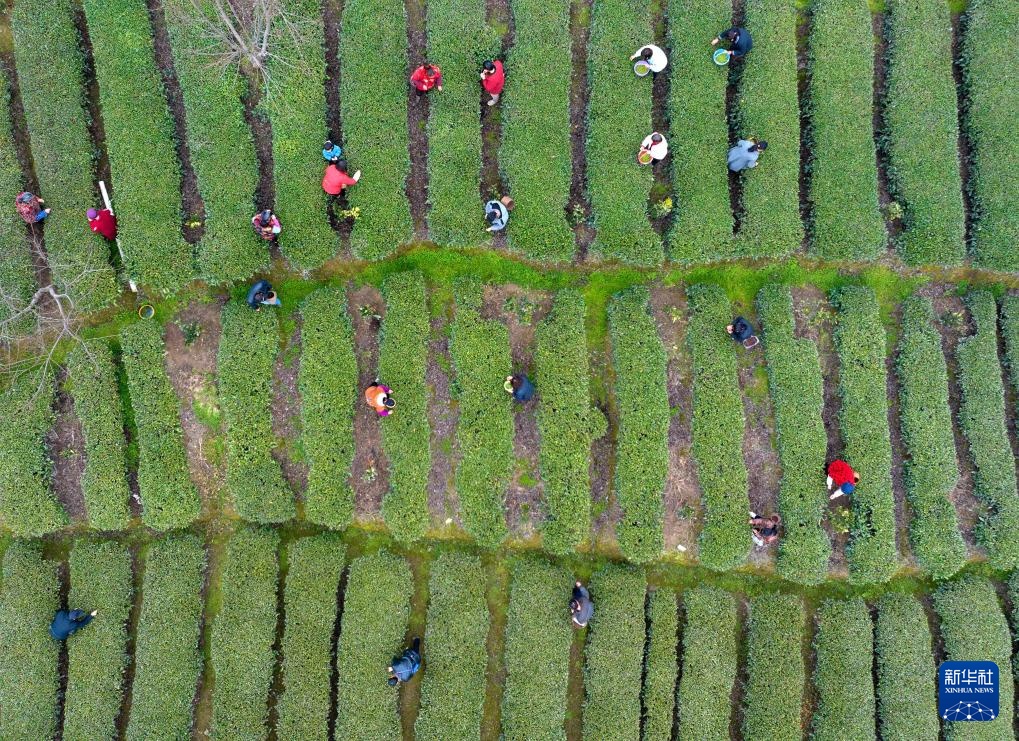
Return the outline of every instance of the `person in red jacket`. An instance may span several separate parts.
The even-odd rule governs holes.
[[[827,484],[830,491],[834,486],[834,493],[831,494],[830,499],[834,499],[839,496],[852,494],[860,480],[859,474],[855,472],[849,464],[843,460],[837,458],[828,466],[827,473]]]
[[[439,66],[426,61],[413,72],[410,78],[410,83],[418,93],[426,93],[433,88],[442,91],[442,75]]]
[[[483,69],[480,76],[482,85],[484,89],[491,97],[487,104],[489,106],[494,106],[498,101],[503,90],[505,82],[505,74],[503,65],[500,60],[486,60],[483,64]]]
[[[109,209],[103,209],[98,211],[93,208],[89,208],[86,213],[89,225],[92,231],[101,235],[108,240],[113,241],[117,235],[117,223],[116,218]]]
[[[344,189],[357,183],[361,176],[361,170],[356,171],[353,176],[347,175],[347,170],[348,166],[346,160],[340,159],[327,165],[322,182],[322,188],[329,196],[339,196]]]

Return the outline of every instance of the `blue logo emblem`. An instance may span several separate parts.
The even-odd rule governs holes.
[[[939,668],[939,714],[945,721],[991,721],[998,717],[999,709],[999,672],[997,664],[990,661],[945,661]]]

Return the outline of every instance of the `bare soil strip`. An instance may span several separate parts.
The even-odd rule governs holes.
[[[432,464],[428,481],[428,503],[433,523],[442,523],[449,520],[461,526],[459,505],[455,485],[454,472],[458,459],[456,430],[459,418],[459,407],[451,398],[451,386],[453,374],[449,329],[453,307],[451,301],[438,312],[433,311],[428,349],[426,384],[429,391],[428,410]],[[429,296],[430,303],[439,300],[435,293]]]
[[[811,102],[811,71],[809,61],[809,40],[812,24],[812,16],[809,6],[797,9],[796,42],[797,64],[797,92],[800,122],[800,131],[799,206],[801,219],[804,224],[804,250],[810,240],[813,212],[810,196],[810,176],[812,161],[812,150],[810,142],[812,129]]]
[[[301,416],[301,399],[298,387],[301,353],[301,317],[297,314],[295,330],[285,340],[283,348],[277,353],[273,376],[273,396],[271,404],[272,429],[278,443],[271,453],[275,461],[280,465],[287,483],[298,498],[303,499],[308,483],[308,465],[306,461],[297,460],[296,449],[302,425]]]
[[[570,97],[571,154],[573,167],[569,201],[567,207],[567,219],[574,227],[578,262],[584,262],[596,232],[591,224],[592,210],[587,188],[587,163],[586,158],[587,114],[590,97],[590,82],[587,71],[588,47],[592,7],[592,0],[570,0],[570,31],[572,39],[572,71]]]
[[[408,123],[410,162],[410,170],[406,185],[406,195],[409,202],[414,227],[415,239],[428,240],[427,212],[428,208],[428,155],[427,124],[429,113],[429,95],[440,95],[437,91],[425,94],[421,94],[412,89],[408,84]],[[427,48],[426,15],[426,0],[405,0],[407,26],[409,70],[415,69],[426,60]]]
[[[873,111],[872,115],[877,168],[879,205],[884,216],[886,231],[891,238],[888,243],[889,249],[893,254],[895,250],[894,239],[902,230],[901,220],[891,218],[887,206],[894,201],[890,179],[891,163],[886,140],[887,131],[885,121],[885,114],[887,106],[887,87],[889,44],[889,34],[887,14],[882,12],[872,14],[872,30],[875,41],[873,95]]]
[[[339,61],[339,40],[340,20],[342,16],[343,0],[325,0],[322,5],[325,48],[326,74],[325,80],[326,120],[328,135],[331,141],[343,144],[343,132],[340,102],[340,81],[342,72]],[[349,243],[354,221],[339,217],[338,212],[349,208],[349,201],[345,191],[328,206],[327,216],[331,227],[339,233],[341,246],[338,257],[345,258],[350,256]]]
[[[136,668],[136,649],[137,633],[143,598],[143,583],[145,563],[140,554],[140,549],[136,546],[130,548],[132,579],[132,603],[129,615],[127,629],[127,662],[122,680],[122,704],[116,721],[117,739],[125,739],[129,720],[132,700],[133,684]]]
[[[953,75],[956,86],[958,101],[957,107],[959,136],[958,143],[965,223],[965,237],[967,245],[972,245],[976,210],[973,189],[973,143],[968,130],[968,119],[970,103],[969,90],[965,80],[964,63],[962,57],[962,43],[966,30],[965,13],[951,13],[952,39]]]
[[[480,93],[480,114],[482,138],[482,165],[480,187],[480,195],[483,201],[508,194],[508,186],[502,175],[499,163],[499,151],[502,140],[502,105],[487,106],[488,96],[482,89]],[[486,0],[486,18],[488,23],[502,38],[500,58],[505,61],[515,40],[515,26],[509,0]],[[498,250],[505,250],[507,237],[504,229],[492,235],[493,247]]]
[[[888,402],[888,418],[892,456],[892,466],[891,473],[896,525],[896,543],[901,562],[915,568],[916,562],[911,550],[909,535],[909,524],[912,518],[912,512],[907,498],[904,471],[904,467],[907,456],[901,430],[898,382],[895,369],[895,346],[889,346],[886,362],[886,386]],[[893,320],[897,327],[901,323],[901,310],[896,307]]]
[[[87,516],[81,483],[85,465],[85,452],[83,431],[75,410],[72,398],[62,387],[67,377],[67,369],[59,369],[56,377],[57,391],[53,406],[56,421],[46,436],[46,448],[53,465],[51,484],[52,491],[73,523],[87,522]]]

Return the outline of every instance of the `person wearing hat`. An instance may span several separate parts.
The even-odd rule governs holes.
[[[666,53],[660,47],[653,45],[646,45],[630,56],[630,61],[642,60],[652,73],[657,73],[661,72],[666,68],[668,61]]]
[[[526,374],[515,374],[506,377],[504,387],[506,391],[512,395],[515,401],[523,403],[528,401],[533,397],[535,390],[534,386]]]
[[[40,222],[50,214],[51,208],[43,208],[45,201],[37,196],[27,191],[23,191],[16,196],[15,202],[17,211],[21,217],[26,223],[31,224]]]
[[[781,517],[776,514],[770,517],[760,517],[755,513],[751,511],[749,523],[752,529],[752,538],[755,544],[759,547],[763,547],[771,544],[777,541],[779,537],[779,527],[781,523]]]
[[[836,459],[827,467],[827,484],[829,491],[834,488],[834,492],[829,496],[832,500],[840,496],[852,494],[860,480],[859,474],[845,461],[840,459]]]
[[[112,241],[116,239],[117,233],[117,223],[116,218],[109,209],[105,209],[97,210],[93,208],[89,208],[86,213],[87,218],[90,228],[94,233],[98,233],[106,239]]]
[[[264,209],[252,218],[252,224],[254,231],[266,241],[270,241],[281,232],[281,225],[279,220],[273,212],[269,209]]]
[[[573,623],[577,628],[583,628],[587,626],[594,612],[593,602],[588,591],[578,579],[573,589],[571,600],[569,605]]]
[[[758,141],[751,139],[737,141],[739,142],[728,151],[727,160],[729,169],[734,172],[738,172],[756,167],[761,153],[767,149],[768,145],[767,141]]]
[[[62,641],[66,640],[69,636],[88,625],[97,615],[98,610],[93,610],[89,613],[79,609],[72,610],[57,610],[50,627],[50,634],[55,640]]]
[[[252,308],[259,312],[263,305],[274,306],[281,306],[281,301],[273,290],[271,283],[263,279],[252,285],[248,292],[246,299],[246,303]]]
[[[387,667],[388,678],[386,683],[392,687],[398,686],[401,682],[408,682],[417,673],[421,666],[420,643],[420,638],[415,636],[411,648],[405,649],[400,656],[395,658],[391,666]]]
[[[376,411],[378,415],[383,417],[392,414],[395,408],[395,400],[393,399],[391,389],[376,380],[374,384],[368,387],[364,392],[367,403]]]
[[[331,140],[326,140],[323,146],[322,154],[324,159],[328,162],[335,162],[341,158],[342,154],[342,148],[338,145],[334,144]]]

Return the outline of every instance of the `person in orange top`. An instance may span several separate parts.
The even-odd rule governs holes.
[[[377,381],[373,385],[368,387],[365,391],[365,397],[368,404],[373,407],[379,416],[389,416],[393,411],[395,407],[395,401],[391,395],[391,389]]]
[[[327,165],[322,182],[322,188],[329,196],[339,196],[343,189],[351,186],[357,183],[361,176],[361,170],[356,171],[353,176],[347,175],[347,170],[348,166],[346,160],[340,159]]]
[[[410,77],[410,83],[418,93],[426,93],[434,88],[442,92],[442,75],[439,66],[426,61],[413,72]]]
[[[505,82],[505,74],[503,65],[500,60],[486,60],[483,64],[483,69],[481,73],[481,82],[484,89],[491,97],[487,104],[490,107],[495,105],[498,101],[503,90]]]
[[[852,494],[860,480],[859,474],[855,472],[849,464],[843,460],[837,458],[828,466],[827,473],[827,484],[830,491],[835,486],[835,492],[831,494],[830,499],[834,499],[839,496]]]

